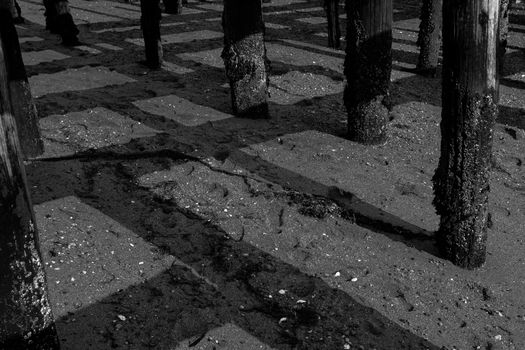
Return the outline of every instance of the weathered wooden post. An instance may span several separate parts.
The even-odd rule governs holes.
[[[262,15],[262,7],[261,0],[225,0],[223,13],[224,47],[222,54],[227,76],[230,82],[233,111],[235,115],[256,118],[264,118],[268,116],[268,83],[266,49],[264,41],[264,34],[265,30]]]
[[[326,13],[328,26],[328,46],[332,48],[336,48],[336,49],[340,47],[340,40],[341,34],[339,20],[339,0],[325,0],[324,5]]]
[[[392,0],[346,0],[347,20],[347,40],[345,66],[345,72],[347,83],[344,94],[344,100],[348,114],[348,136],[350,140],[366,144],[377,144],[386,141],[386,128],[388,120],[389,89],[392,64]]]
[[[442,16],[442,12],[443,0],[423,0],[420,19],[421,20],[417,44],[420,49],[417,65],[417,70],[420,74],[432,76],[435,76],[438,63],[439,55],[441,44]]]
[[[162,49],[160,28],[161,12],[159,4],[159,0],[140,0],[141,10],[141,26],[144,40],[146,61],[145,62],[148,67],[155,69],[161,66],[163,59],[163,53]]]
[[[10,104],[6,62],[3,45],[0,45],[0,224],[0,349],[42,349],[51,350],[60,349],[48,298],[46,280],[41,258],[33,211],[26,184],[26,180],[16,128]]]
[[[443,255],[455,264],[469,269],[479,267],[485,262],[488,218],[489,176],[491,165],[493,129],[497,113],[497,93],[499,86],[497,75],[497,61],[499,0],[444,0],[443,15],[443,80],[441,132],[442,136],[440,161],[433,179],[435,196],[434,202],[437,212],[441,217],[437,238],[438,245]]]
[[[12,111],[16,121],[20,142],[24,158],[37,156],[43,153],[43,144],[38,126],[38,116],[31,92],[22,58],[17,32],[10,14],[6,11],[0,11],[0,31],[7,70],[7,78],[9,83],[10,97]],[[3,0],[0,0],[0,8],[3,4]]]

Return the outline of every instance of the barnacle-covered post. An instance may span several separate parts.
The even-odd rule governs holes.
[[[441,154],[437,170],[433,179],[435,196],[434,205],[441,218],[437,238],[438,245],[443,255],[455,264],[469,269],[479,267],[485,262],[487,234],[489,220],[488,199],[492,151],[493,129],[498,110],[497,105],[497,94],[499,86],[497,75],[497,56],[500,0],[444,0],[443,15],[443,63],[441,141]]]
[[[262,7],[261,0],[225,0],[223,14],[224,48],[222,55],[227,76],[230,82],[232,104],[234,115],[256,118],[264,118],[268,116],[268,81],[267,70],[268,66],[264,38],[265,29],[262,14]]]

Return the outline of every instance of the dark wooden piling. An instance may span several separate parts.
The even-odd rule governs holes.
[[[160,25],[161,17],[161,13],[159,0],[140,0],[141,8],[141,27],[142,29],[145,47],[146,65],[151,68],[158,68],[161,66],[163,59],[163,53],[161,41]]]
[[[384,142],[386,138],[386,128],[388,120],[389,89],[392,66],[392,0],[346,0],[347,20],[347,44],[346,49],[345,72],[347,83],[344,94],[344,100],[348,114],[348,136],[350,140],[366,144],[375,144]]]

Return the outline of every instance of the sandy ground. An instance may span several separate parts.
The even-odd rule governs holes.
[[[20,1],[27,23],[18,27],[33,93],[36,98],[46,150],[42,158],[29,162],[27,167],[55,316],[63,349],[378,349],[525,349],[525,76],[525,10],[515,8],[505,71],[501,80],[501,113],[495,133],[491,199],[492,224],[489,235],[487,264],[476,271],[461,270],[439,257],[431,239],[439,221],[432,206],[431,180],[439,155],[440,81],[411,74],[417,55],[418,2],[401,0],[395,4],[393,106],[386,145],[367,147],[345,140],[346,114],[342,103],[344,51],[326,49],[324,10],[315,3],[275,0],[265,6],[268,56],[271,60],[271,120],[243,120],[231,116],[229,92],[220,55],[222,43],[220,2],[190,3],[182,16],[164,16],[162,29],[166,62],[161,70],[151,71],[136,63],[144,58],[137,3],[71,0],[72,13],[80,26],[82,47],[66,48],[43,28],[43,8],[38,1]]]

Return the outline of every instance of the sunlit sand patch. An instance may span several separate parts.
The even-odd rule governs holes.
[[[131,10],[136,12],[140,12],[140,5],[137,3],[133,4],[133,3],[118,2],[108,1],[103,0],[101,1],[97,1],[98,4],[106,6],[110,6],[112,7],[126,9]]]
[[[112,2],[98,1],[89,1],[73,0],[69,2],[72,15],[76,24],[111,22],[119,21],[123,18],[131,18],[138,19],[140,16],[140,12],[128,11],[124,9],[115,9]],[[18,1],[19,4],[22,10],[23,17],[29,21],[40,25],[45,26],[44,6],[36,1]],[[111,16],[113,14],[116,16]]]
[[[247,235],[248,241],[258,236],[262,236],[275,231],[275,207],[271,200],[263,197],[253,197],[248,194],[242,178],[229,177],[224,174],[217,174],[204,165],[197,163],[185,163],[175,165],[167,169],[157,170],[141,176],[137,181],[138,185],[149,190],[156,197],[169,200],[179,207],[192,212],[205,220],[209,220],[215,224],[231,237],[238,238],[243,235],[243,229]]]
[[[53,308],[54,316],[59,318],[87,306],[130,286],[141,283],[168,269],[175,260],[173,256],[161,254],[154,247],[128,228],[94,208],[82,202],[76,197],[71,196],[35,205],[36,219],[40,234],[41,245]],[[134,205],[130,202],[122,205]]]
[[[279,30],[288,29],[291,27],[283,25],[269,22],[266,22],[265,25],[266,28],[274,29]]]
[[[127,26],[123,27],[119,27],[109,28],[91,31],[94,33],[101,34],[99,33],[112,32],[122,32],[134,30],[139,30],[141,29],[140,26]]]
[[[290,44],[304,47],[318,49],[316,50],[327,52],[332,54],[343,55],[345,54],[343,50],[339,50],[330,48],[325,46],[322,46],[306,42],[288,39],[281,39],[281,41]]]
[[[91,89],[114,85],[120,85],[136,81],[129,77],[104,67],[91,67],[87,66],[81,68],[69,69],[55,73],[45,74],[40,74],[30,77],[29,80],[34,97],[40,97],[47,94],[69,91],[78,91]]]
[[[365,199],[370,204],[395,215],[402,219],[431,231],[437,227],[438,219],[432,206],[432,185],[429,177],[411,170],[411,166],[403,163],[396,164],[391,160],[384,158],[380,149],[371,149],[339,137],[317,131],[305,131],[299,133],[289,134],[282,137],[279,142],[275,140],[253,145],[242,149],[241,152],[297,174],[297,178],[304,177],[327,187],[334,186],[355,194],[359,198]],[[427,160],[437,158],[436,151],[428,155],[419,153],[409,156],[414,157],[423,157]],[[407,195],[399,195],[398,186],[410,187],[413,194]],[[389,142],[388,147],[398,147],[400,152],[406,151],[400,143],[393,139]],[[427,123],[422,120],[412,128],[428,128]],[[405,208],[420,208],[418,212],[405,211]],[[396,108],[413,108],[411,104]],[[432,130],[438,131],[437,126],[433,125]]]
[[[310,7],[312,8],[307,8],[297,9],[294,11],[299,12],[316,12],[323,11],[325,10],[321,7]]]
[[[232,323],[228,323],[220,327],[211,330],[206,333],[202,340],[194,344],[197,340],[193,338],[182,341],[178,345],[174,350],[212,350],[217,349],[240,350],[272,350],[273,348],[265,344],[241,328]]]
[[[22,44],[28,42],[34,42],[43,41],[44,39],[39,37],[33,36],[31,37],[19,37],[19,43]]]
[[[327,23],[327,19],[324,17],[308,17],[304,18],[300,18],[295,20],[299,22],[315,25]]]
[[[208,30],[201,30],[199,31],[185,32],[166,35],[162,35],[162,44],[168,44],[188,42],[198,40],[204,40],[220,38],[224,35],[219,32]],[[144,42],[142,38],[137,38],[133,39],[124,39],[128,42],[132,43],[136,45],[143,46]]]
[[[197,5],[196,7],[206,10],[209,10],[221,12],[223,11],[223,6],[222,4],[218,4],[210,3],[212,4],[207,4]]]
[[[196,126],[204,124],[211,121],[221,120],[233,117],[234,116],[222,112],[212,108],[196,104],[184,98],[174,95],[169,95],[133,102],[134,105],[145,112],[161,116],[179,123],[186,126]]]
[[[394,68],[392,70],[391,77],[391,81],[395,81],[416,76],[415,69],[416,68],[415,64],[412,64],[398,61],[394,61],[393,64]],[[397,68],[402,68],[400,69],[395,69]]]
[[[40,119],[40,127],[45,148],[45,152],[43,157],[54,157],[67,155],[91,149],[97,149],[113,145],[127,143],[132,139],[137,138],[150,137],[156,135],[158,131],[148,127],[141,123],[104,108],[99,107],[94,109],[78,112],[74,112],[63,115],[53,115]]]
[[[262,13],[265,15],[275,15],[290,14],[294,12],[293,10],[279,10],[277,11],[272,11]],[[264,7],[264,4],[263,5]]]
[[[170,62],[164,61],[162,64],[161,68],[169,72],[182,75],[182,74],[186,74],[194,72],[194,70],[184,67],[175,64]]]
[[[514,23],[510,23],[509,26],[511,31],[525,31],[525,26],[524,24]]]
[[[525,83],[525,71],[521,71],[523,72],[520,72],[506,76],[504,78],[509,80],[513,80],[517,82],[520,82]]]
[[[45,26],[44,7],[42,4],[38,4],[30,2],[22,1],[18,1],[22,11],[23,16],[27,21],[35,23],[40,25]]]
[[[81,45],[79,46],[75,46],[75,50],[76,49],[92,54],[100,54],[103,53],[99,50],[95,48],[90,47],[85,45]]]
[[[522,94],[524,90],[518,87],[513,87],[502,84],[500,86],[500,99],[499,104],[507,107],[514,108],[520,117],[520,119],[523,118],[523,112],[524,107]],[[524,75],[525,73],[521,73],[512,76],[508,79],[515,82],[521,82],[525,81],[525,77],[521,79],[521,75]]]
[[[189,60],[209,66],[221,69],[225,67],[221,56],[222,48],[218,49],[206,50],[202,51],[177,54],[177,58],[178,57],[185,60]]]
[[[337,82],[326,76],[309,73],[304,73],[293,71],[279,76],[272,76],[270,79],[270,101],[278,104],[287,105],[293,104],[306,99],[341,93],[344,89],[344,81]]]
[[[160,23],[160,26],[163,27],[169,27],[182,25],[186,24],[183,22],[170,22],[166,23]]]
[[[197,9],[193,8],[183,7],[183,10],[181,14],[180,14],[176,16],[186,15],[190,15],[197,14],[206,13],[207,11],[203,9]],[[169,14],[163,14],[163,16],[169,16]]]
[[[298,66],[318,66],[338,72],[342,73],[344,60],[342,57],[337,57],[309,51],[293,47],[268,42],[266,45],[268,58],[272,61],[281,62],[287,64]],[[179,54],[177,56],[182,59],[191,60],[203,64],[221,69],[225,67],[221,56],[222,48],[209,50]]]
[[[117,17],[117,20],[128,19],[140,19],[140,8],[137,6],[132,7],[122,6],[123,4],[117,2],[105,1],[93,1],[73,0],[69,1],[73,13],[76,11],[87,17],[81,18],[91,23],[99,22],[97,15],[112,16]]]
[[[267,52],[268,58],[272,61],[277,61],[292,65],[301,66],[318,66],[338,72],[343,73],[343,67],[344,59],[340,57],[336,57],[329,55],[322,54],[283,45],[271,43],[267,43]]]
[[[25,65],[30,66],[37,65],[41,63],[50,62],[58,60],[62,60],[70,57],[54,50],[50,50],[46,49],[47,50],[36,51],[32,51],[22,52],[22,57]]]
[[[313,34],[313,35],[321,37],[326,37],[324,38],[328,37],[328,33],[324,32],[321,32],[317,33]]]
[[[392,32],[394,41],[395,40],[405,40],[403,41],[409,40],[413,42],[415,46],[416,45],[418,34],[417,32],[402,30],[404,29],[393,28]]]
[[[287,5],[295,4],[304,3],[307,1],[305,0],[272,0],[271,2],[267,3],[263,3],[262,7],[284,6]]]
[[[419,48],[417,47],[415,43],[412,45],[401,43],[394,41],[392,44],[392,48],[393,50],[397,50],[407,52],[419,54]]]
[[[419,32],[419,28],[420,20],[417,18],[413,18],[404,20],[398,21],[396,21],[393,25],[394,30],[396,29],[401,30]]]
[[[102,48],[113,51],[118,51],[122,50],[122,48],[111,44],[105,43],[97,43],[93,45],[95,45]]]
[[[88,10],[79,9],[71,5],[71,15],[73,16],[74,20],[77,25],[82,24],[91,24],[96,23],[115,22],[120,21],[123,19],[118,17],[106,15],[100,13],[96,13]],[[103,10],[99,12],[104,12]]]

